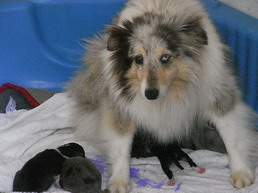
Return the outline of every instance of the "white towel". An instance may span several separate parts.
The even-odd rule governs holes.
[[[73,112],[74,104],[63,92],[55,95],[43,104],[29,111],[21,110],[7,114],[0,114],[0,191],[11,191],[13,179],[16,172],[22,167],[25,162],[38,153],[48,148],[55,148],[66,143],[72,142],[76,142],[82,145],[86,152],[86,156],[90,158],[100,169],[103,177],[103,189],[108,179],[108,165],[104,157],[100,155],[97,151],[84,141],[77,139],[73,136],[73,124],[71,120],[71,116]],[[138,193],[163,193],[161,192],[193,193],[258,193],[258,169],[256,169],[256,180],[253,185],[245,189],[237,190],[232,187],[229,181],[230,171],[228,167],[228,156],[224,154],[203,150],[196,151],[186,150],[188,154],[200,167],[204,167],[207,171],[202,175],[193,170],[187,163],[182,161],[181,164],[185,169],[181,170],[172,164],[171,169],[173,171],[176,183],[173,187],[166,185],[167,179],[161,168],[159,161],[156,157],[139,159],[133,158],[131,161],[131,169],[132,192]],[[52,186],[49,191],[63,191],[57,189]]]

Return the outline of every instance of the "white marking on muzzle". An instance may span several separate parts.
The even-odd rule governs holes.
[[[145,91],[147,87],[146,79],[145,81],[144,79],[141,83],[141,93],[144,98],[147,99],[145,95]]]

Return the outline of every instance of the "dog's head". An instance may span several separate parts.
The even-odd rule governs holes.
[[[172,95],[178,97],[192,79],[194,69],[194,65],[199,65],[199,58],[202,53],[204,46],[208,44],[208,39],[205,31],[202,25],[202,16],[185,16],[184,18],[175,16],[170,18],[162,15],[153,15],[149,13],[142,16],[135,18],[131,21],[124,21],[121,26],[115,25],[109,26],[107,30],[109,37],[107,44],[107,50],[112,52],[110,59],[112,62],[112,71],[116,80],[117,88],[121,90],[121,95],[130,101],[139,91],[146,100],[155,100],[168,95]]]

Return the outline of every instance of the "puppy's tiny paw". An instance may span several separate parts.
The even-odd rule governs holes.
[[[131,186],[131,184],[129,182],[120,180],[110,180],[108,184],[108,188],[110,192],[111,193],[126,193],[130,192]]]
[[[167,183],[168,186],[174,186],[175,185],[175,181],[173,179],[169,179],[169,181]]]
[[[198,173],[202,174],[205,173],[206,170],[203,168],[196,167],[197,174]]]
[[[254,182],[254,178],[255,178],[253,174],[252,173],[240,170],[241,171],[232,172],[231,179],[231,183],[234,187],[238,189],[243,188],[249,186]]]

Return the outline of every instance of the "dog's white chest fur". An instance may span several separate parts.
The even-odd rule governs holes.
[[[166,140],[172,138],[179,138],[188,134],[188,132],[194,121],[196,117],[196,110],[197,108],[196,103],[182,104],[176,103],[178,104],[173,104],[169,102],[160,103],[156,101],[149,101],[140,96],[138,96],[132,103],[132,104],[127,107],[130,115],[131,115],[135,123],[139,126],[150,131],[161,140]]]

